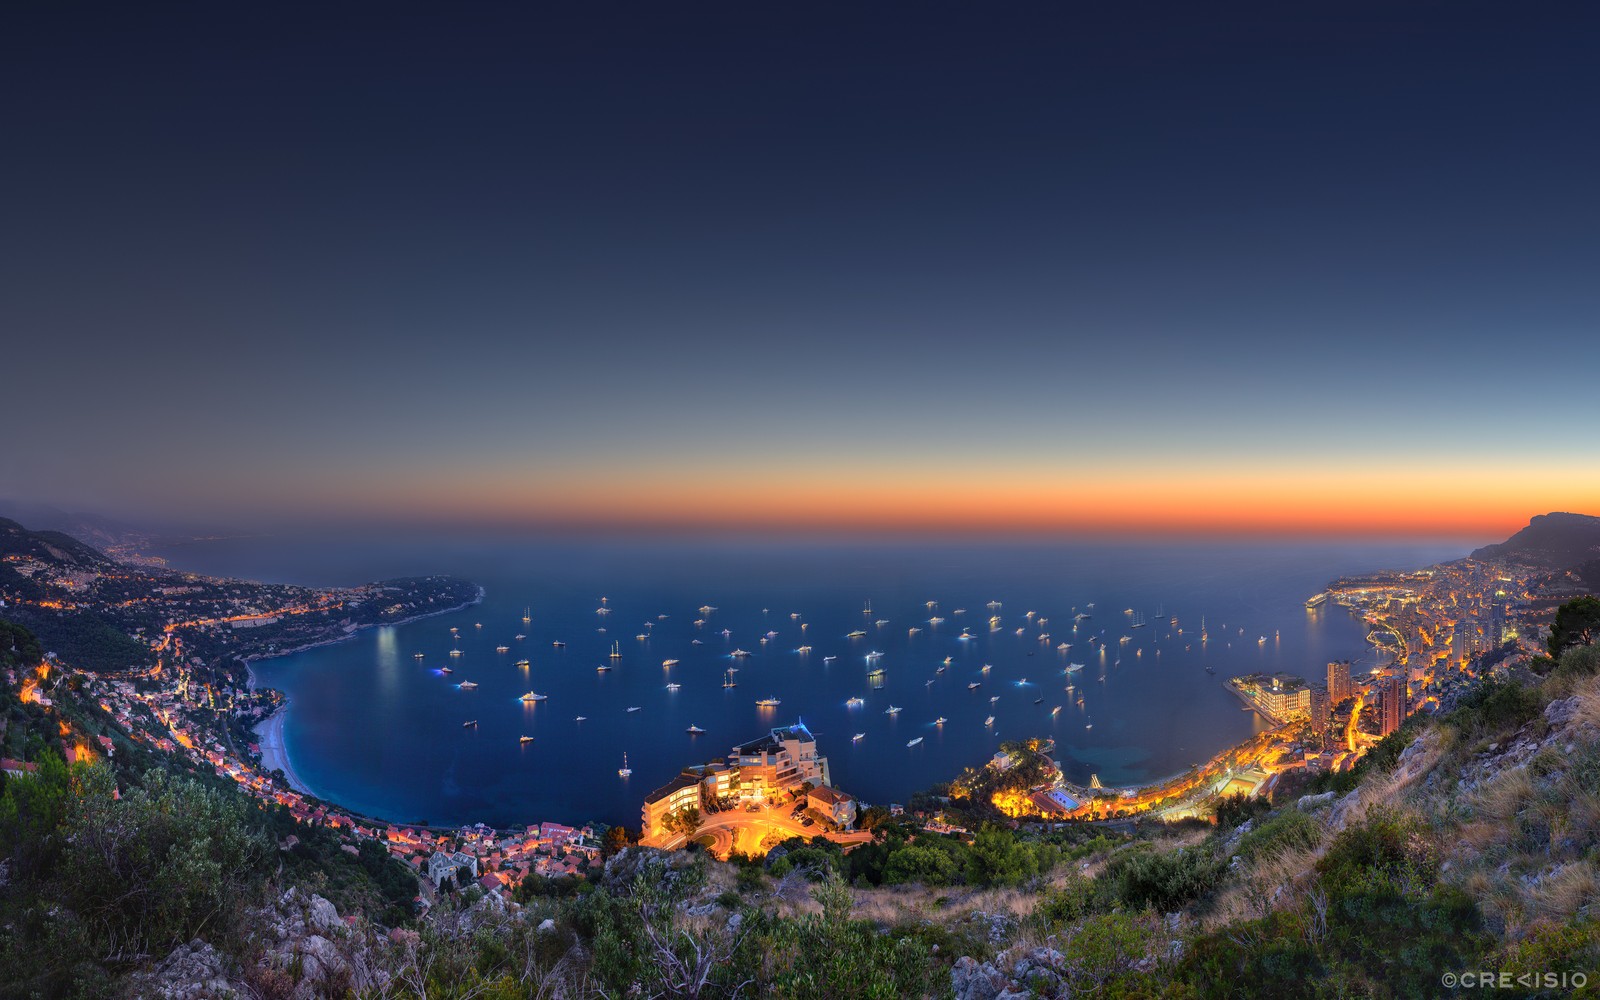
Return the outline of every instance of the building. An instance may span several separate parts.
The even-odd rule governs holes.
[[[803,788],[832,790],[827,758],[817,752],[816,741],[803,722],[773,729],[763,737],[734,747],[726,759],[688,768],[645,798],[641,813],[642,837],[664,837],[666,817],[691,807],[707,812],[707,805],[732,802],[759,802],[799,794]],[[845,804],[828,800],[822,811],[831,816],[836,808],[843,816]],[[850,819],[854,817],[855,801],[842,793],[835,793],[848,802]]]
[[[767,736],[734,747],[725,764],[739,769],[739,796],[745,799],[771,799],[798,790],[801,785],[808,782],[814,787],[831,785],[827,758],[818,754],[815,738],[802,721],[792,726],[772,729]]]
[[[1403,674],[1389,673],[1380,678],[1377,684],[1379,697],[1380,727],[1380,735],[1386,736],[1397,731],[1407,716],[1407,684]]]
[[[1234,678],[1230,682],[1236,690],[1253,709],[1274,721],[1281,722],[1296,714],[1309,714],[1311,707],[1311,691],[1300,678],[1282,674],[1270,676],[1256,674]]]
[[[641,828],[643,837],[660,836],[667,832],[665,826],[668,817],[689,808],[700,810],[703,806],[701,777],[692,770],[686,770],[646,796],[641,812]]]
[[[1355,696],[1355,686],[1351,676],[1349,661],[1327,663],[1327,692],[1332,704],[1336,705]]]
[[[468,854],[456,852],[451,853],[436,851],[428,860],[428,876],[434,883],[436,888],[440,887],[445,879],[452,876],[460,869],[464,868],[469,870],[475,880],[479,875],[477,858]]]
[[[1329,733],[1331,726],[1331,715],[1333,701],[1329,692],[1314,689],[1310,690],[1310,719],[1312,731],[1320,737],[1324,737]]]
[[[841,828],[848,828],[853,825],[856,814],[856,802],[853,797],[834,788],[824,785],[810,790],[807,795],[808,808],[816,810]]]

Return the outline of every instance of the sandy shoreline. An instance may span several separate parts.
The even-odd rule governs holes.
[[[315,796],[295,770],[288,754],[284,741],[284,725],[289,705],[287,701],[277,710],[254,728],[261,751],[261,768],[269,773],[275,770],[282,770],[291,788],[303,794]]]
[[[291,788],[303,794],[319,798],[296,772],[286,748],[285,735],[285,722],[292,701],[286,697],[273,713],[253,727],[261,753],[261,768],[269,773],[275,770],[282,770]],[[379,625],[364,626],[345,635],[274,653],[272,657],[259,657],[265,659],[291,655],[307,650],[346,641],[371,628],[387,626],[391,627],[461,610],[481,602],[486,594],[480,586],[476,599],[457,606]],[[257,687],[257,680],[253,670],[253,664],[257,658],[248,658],[246,662],[248,688],[253,692]]]

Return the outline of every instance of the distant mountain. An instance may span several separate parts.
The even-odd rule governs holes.
[[[1554,512],[1533,517],[1528,525],[1503,543],[1483,547],[1471,553],[1471,559],[1498,560],[1553,569],[1571,569],[1600,559],[1600,517],[1572,513]]]
[[[98,514],[65,511],[49,505],[0,498],[0,519],[8,519],[37,531],[52,531],[66,534],[91,545],[103,548],[142,540],[149,537],[149,532]]]
[[[113,561],[93,547],[61,531],[31,531],[11,519],[0,518],[0,557],[14,555],[31,557],[46,563],[69,569],[99,570],[115,565]]]

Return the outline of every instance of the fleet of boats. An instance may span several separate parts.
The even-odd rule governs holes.
[[[1091,602],[1083,612],[1073,608],[1073,642],[1062,641],[1054,645],[1055,651],[1065,654],[1079,644],[1087,647],[1091,657],[1098,653],[1100,674],[1096,679],[1104,684],[1108,673],[1107,650],[1126,648],[1134,639],[1129,635],[1122,635],[1113,642],[1102,629],[1096,634],[1083,635],[1080,631],[1085,623],[1093,619]],[[1086,704],[1082,692],[1073,697],[1078,687],[1070,678],[1088,668],[1084,662],[1068,662],[1061,672],[1069,678],[1065,688],[1069,703],[1081,711]],[[871,650],[865,654],[868,678],[876,689],[881,686],[887,672],[876,664],[886,656],[882,650]],[[1052,636],[1043,630],[1049,619],[1029,610],[1023,617],[1032,626],[1033,638],[1048,648]],[[601,672],[612,670],[625,659],[618,641],[612,641],[607,659],[596,668]],[[1167,639],[1184,636],[1178,617],[1158,613],[1154,620],[1158,629],[1164,624],[1172,630]],[[1150,627],[1143,612],[1130,607],[1123,613],[1129,618],[1125,628],[1138,629]],[[955,657],[946,655],[936,666],[933,677],[925,679],[925,686],[931,688],[942,674],[954,665]],[[456,660],[466,655],[459,644],[461,627],[451,627],[450,632],[457,642],[447,653]],[[519,697],[524,704],[533,704],[548,700],[548,695],[529,690]],[[783,703],[778,696],[757,699],[756,706],[763,709],[776,708]],[[733,675],[740,667],[730,666],[724,671],[723,688],[737,687]],[[1330,598],[1328,594],[1320,593],[1305,602],[1308,610],[1316,609]],[[743,648],[735,648],[727,655],[736,661],[750,660],[754,654]],[[762,647],[779,637],[779,631],[770,630],[757,638]],[[996,613],[989,617],[990,635],[1000,632],[1001,616]],[[480,687],[477,681],[465,680],[457,683],[458,690],[470,692]],[[964,643],[974,642],[979,638],[963,628],[955,640]],[[645,632],[635,636],[640,641],[650,640],[655,622],[645,621]],[[866,699],[855,696],[846,699],[845,706],[852,709],[863,707]],[[618,775],[625,778],[633,774],[625,752]],[[1203,615],[1198,634],[1203,645],[1210,638]],[[607,601],[604,597],[595,613],[603,617],[612,613]],[[513,663],[518,669],[529,670],[534,666],[529,658],[521,658]],[[680,658],[665,658],[660,665],[665,669],[681,666]],[[691,723],[684,731],[691,736],[704,734],[707,730]],[[891,703],[883,713],[891,717],[898,716],[903,709]],[[997,716],[990,714],[983,719],[985,729],[993,730]],[[1056,704],[1048,713],[1052,720],[1060,716],[1065,706]],[[941,729],[951,721],[944,716],[938,716],[931,725]],[[802,632],[807,628],[798,611],[789,615],[790,621],[799,622]],[[814,652],[811,645],[803,644],[793,649],[798,655]],[[907,637],[914,637],[925,629],[914,624],[907,629]],[[497,654],[510,653],[511,645],[503,643],[493,647]],[[908,749],[920,745],[925,737],[918,736],[906,741]],[[982,680],[969,680],[966,689],[973,692],[982,686]],[[479,725],[477,718],[462,722],[463,729],[476,729]],[[934,614],[926,621],[930,625],[941,625],[946,619]],[[535,741],[532,735],[520,735],[517,742],[524,746]],[[864,637],[867,630],[855,629],[846,636],[853,639]],[[993,670],[993,664],[982,664],[978,671],[985,677]],[[665,685],[667,692],[678,692],[683,684],[672,682]],[[852,743],[862,742],[868,734],[859,731],[850,738]],[[708,616],[718,609],[707,604],[700,609],[702,616]],[[874,625],[881,628],[891,623],[886,617],[872,620]],[[986,605],[990,612],[997,612],[1002,606],[997,600]],[[522,622],[532,623],[530,607],[523,610]],[[822,657],[824,665],[840,659],[835,653]],[[1095,728],[1092,719],[1084,718],[1084,729],[1087,733]],[[1266,646],[1269,636],[1263,633],[1256,640],[1257,646]],[[438,667],[439,674],[450,675],[453,669],[449,665]],[[1015,635],[1030,635],[1030,628],[1020,627],[1014,630]],[[642,712],[643,706],[626,707],[626,714]],[[552,648],[561,649],[567,644],[561,640],[552,640]],[[1208,664],[1203,667],[1206,674],[1215,675],[1216,669]],[[1120,654],[1109,666],[1118,668],[1123,662]],[[732,630],[725,628],[719,632],[725,639],[732,636]],[[412,654],[418,662],[427,659],[422,651]],[[528,637],[523,633],[516,633],[515,641],[523,641]],[[863,612],[870,620],[871,606],[869,601]],[[1135,657],[1143,657],[1143,646],[1134,650]],[[1045,698],[1041,694],[1032,704],[1043,705]],[[574,721],[582,724],[588,717],[579,714]],[[697,628],[707,624],[703,617],[694,623]],[[997,695],[989,698],[991,707],[1000,699]],[[483,623],[473,623],[474,630],[483,630]],[[702,639],[694,638],[691,644],[702,645]],[[932,610],[937,604],[930,600],[926,605]],[[669,617],[662,613],[656,620],[663,621]],[[953,614],[963,614],[966,609],[956,609]],[[1028,683],[1024,677],[1016,682],[1020,685]],[[1162,650],[1155,647],[1154,652],[1158,658]],[[1223,625],[1225,639],[1231,635]],[[1245,630],[1238,627],[1237,632],[1242,636]],[[1281,634],[1275,631],[1272,637],[1279,638]]]

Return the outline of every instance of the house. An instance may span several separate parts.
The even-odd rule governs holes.
[[[37,772],[37,763],[25,762],[8,758],[0,758],[0,770],[10,776],[19,777]]]
[[[807,806],[822,814],[841,828],[848,828],[853,825],[856,814],[856,802],[853,797],[834,788],[824,785],[810,790],[807,795]]]
[[[470,855],[457,852],[448,853],[437,850],[428,860],[428,875],[438,889],[446,878],[454,876],[459,869],[466,868],[475,879],[479,876],[477,859]]]

